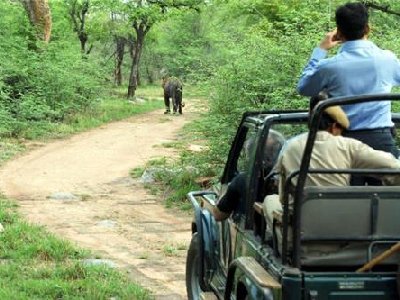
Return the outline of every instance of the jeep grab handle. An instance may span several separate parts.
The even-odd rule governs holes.
[[[197,200],[197,197],[201,197],[202,199],[202,201],[206,201],[209,204],[213,206],[215,205],[215,201],[210,197],[212,196],[216,198],[218,196],[215,192],[209,191],[196,191],[188,193],[187,197],[195,209],[200,209],[200,207],[202,207]]]

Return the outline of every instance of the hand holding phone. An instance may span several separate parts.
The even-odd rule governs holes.
[[[332,31],[327,33],[325,37],[321,42],[319,47],[325,50],[328,50],[334,47],[341,42],[341,41],[337,33],[337,31],[336,29]]]

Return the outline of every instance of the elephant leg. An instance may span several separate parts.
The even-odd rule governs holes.
[[[178,90],[176,94],[176,100],[178,108],[179,115],[180,114],[182,114],[182,106],[183,108],[182,101],[182,90],[181,88],[179,89]]]
[[[164,113],[165,114],[171,113],[170,112],[170,98],[168,94],[166,93],[164,93],[164,102],[166,110]]]
[[[178,108],[176,99],[174,96],[173,101],[173,113],[176,113]]]
[[[178,108],[177,105],[177,96],[175,92],[175,90],[172,95],[173,112],[174,113],[176,113]]]

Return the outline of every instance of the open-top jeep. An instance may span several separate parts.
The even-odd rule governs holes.
[[[400,100],[400,95],[388,94],[330,99],[319,103],[315,108],[308,127],[308,111],[280,111],[248,112],[244,114],[231,148],[220,183],[211,191],[192,192],[187,195],[194,207],[193,235],[187,257],[186,282],[189,299],[359,299],[398,299],[397,280],[400,257],[396,250],[400,244],[400,186],[306,186],[306,177],[312,173],[334,173],[378,175],[400,174],[400,170],[372,169],[349,169],[343,170],[309,169],[312,150],[322,112],[329,106],[351,104],[369,101]],[[266,230],[262,203],[266,195],[276,192],[271,184],[271,170],[265,168],[263,153],[266,140],[272,129],[279,132],[286,138],[310,130],[300,169],[288,176],[283,195],[283,217],[275,223],[282,228],[282,249],[278,249],[276,230]],[[213,206],[226,191],[228,185],[238,173],[246,174],[241,210],[236,211],[225,221],[217,223],[209,210],[203,206]],[[400,122],[400,114],[393,113],[392,118],[395,123]],[[327,245],[335,247],[336,251],[323,251]],[[293,202],[293,210],[288,211],[289,199]],[[297,179],[296,187],[292,183],[295,175]]]

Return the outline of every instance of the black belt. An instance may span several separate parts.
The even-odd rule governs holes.
[[[381,128],[368,129],[352,130],[348,130],[345,132],[349,134],[354,133],[388,133],[392,133],[392,127],[385,127]]]

